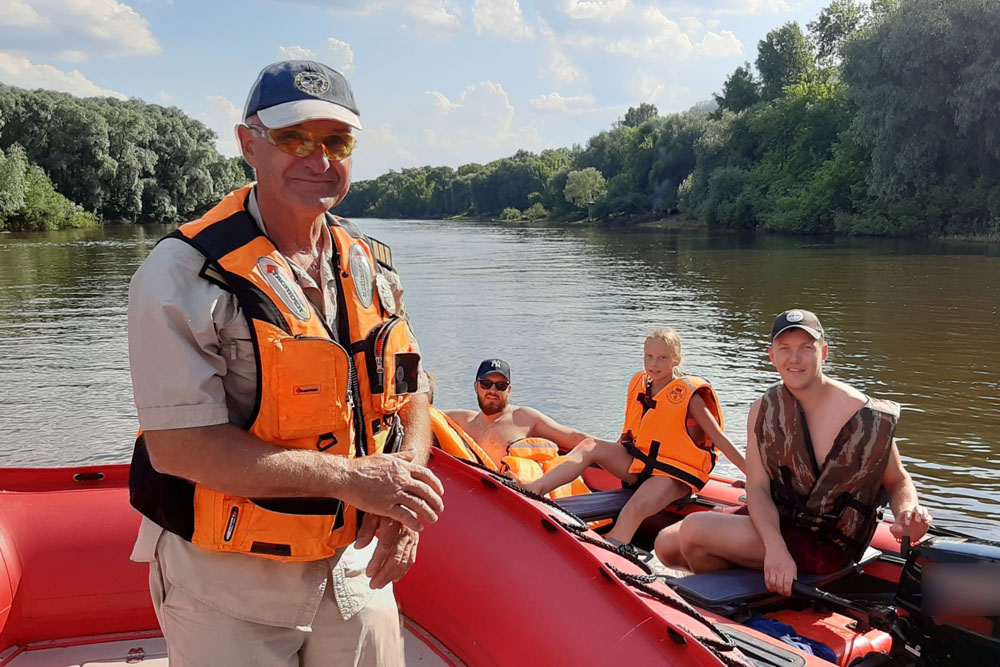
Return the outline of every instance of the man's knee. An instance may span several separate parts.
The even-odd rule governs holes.
[[[574,448],[573,453],[581,457],[582,460],[588,464],[593,463],[597,455],[596,449],[598,445],[592,441],[585,441]]]
[[[679,548],[684,556],[689,558],[693,555],[704,553],[706,546],[706,538],[710,532],[710,524],[713,517],[700,514],[693,514],[686,517],[680,524],[677,539]]]
[[[679,541],[679,530],[683,521],[662,529],[658,534],[654,542],[654,550],[659,560],[666,565],[678,565],[682,559]]]

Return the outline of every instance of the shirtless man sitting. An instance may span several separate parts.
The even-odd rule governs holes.
[[[535,437],[544,438],[553,442],[563,451],[568,451],[577,445],[580,441],[592,437],[585,433],[563,426],[537,410],[527,407],[511,405],[509,401],[512,386],[510,367],[505,361],[496,358],[483,361],[478,368],[474,385],[480,411],[466,410],[450,410],[445,413],[461,426],[495,462],[500,462],[507,453],[509,444],[524,438]]]
[[[890,532],[898,539],[907,536],[917,540],[926,533],[932,518],[918,503],[916,489],[902,465],[893,435],[899,414],[898,404],[873,398],[822,373],[829,350],[818,317],[808,311],[796,309],[781,313],[772,326],[769,356],[782,379],[754,403],[748,416],[746,506],[749,516],[711,512],[693,514],[660,532],[655,545],[657,557],[667,566],[685,568],[697,573],[739,566],[763,570],[768,589],[788,596],[798,572],[831,573],[857,559],[868,545],[877,524],[877,507],[887,494],[895,520]]]

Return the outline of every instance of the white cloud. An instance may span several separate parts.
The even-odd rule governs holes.
[[[447,113],[443,113],[436,100],[434,104],[438,116],[422,134],[424,147],[441,156],[445,163],[463,163],[471,161],[489,161],[512,153],[519,149],[537,149],[542,145],[536,129],[530,127],[516,128],[514,124],[515,110],[501,84],[488,80],[466,87]],[[425,155],[425,151],[413,151]]]
[[[332,58],[329,64],[334,68],[342,72],[351,72],[354,68],[354,53],[350,45],[337,39],[331,37],[327,39],[327,48],[332,56]]]
[[[88,59],[87,53],[77,50],[65,50],[53,54],[53,59],[68,62],[80,62]]]
[[[0,24],[7,25],[25,27],[42,25],[49,22],[46,18],[38,14],[33,7],[23,0],[4,0],[0,5]]]
[[[743,44],[732,31],[722,29],[721,33],[708,32],[697,46],[695,50],[698,55],[709,57],[721,58],[743,53]]]
[[[449,0],[411,0],[404,5],[407,13],[425,26],[435,29],[457,29],[460,25],[460,18],[461,10]]]
[[[701,21],[697,17],[689,16],[680,19],[678,22],[686,34],[692,37],[692,38],[704,31],[704,27]]]
[[[381,123],[375,126],[368,126],[359,137],[353,160],[353,175],[356,181],[371,178],[386,173],[392,169],[398,169],[402,166],[413,166],[419,163],[417,156],[406,144],[404,137],[397,135],[390,123]],[[424,156],[425,163],[428,158]]]
[[[729,0],[728,5],[715,13],[753,14],[760,12],[769,12],[773,13],[785,11],[789,11],[792,8],[786,0]]]
[[[529,101],[535,109],[542,111],[564,113],[578,113],[592,107],[595,99],[591,96],[584,96],[564,97],[557,93],[553,93],[546,95],[542,95]]]
[[[163,103],[169,105],[173,105],[176,99],[174,95],[164,90],[162,90],[157,92],[157,98]]]
[[[332,14],[345,14],[357,16],[369,16],[379,12],[383,9],[386,3],[373,0],[337,0],[333,4],[327,0],[318,0],[311,2],[307,0],[302,0],[303,4],[310,4],[326,9]]]
[[[426,91],[426,94],[430,95],[434,101],[434,105],[437,110],[443,114],[448,114],[454,112],[459,106],[459,105],[451,101],[442,93],[438,91]]]
[[[642,10],[641,19],[649,34],[645,37],[629,37],[607,44],[606,49],[609,53],[629,55],[636,58],[663,57],[682,60],[688,57],[694,49],[690,38],[676,22],[664,15],[660,10],[653,7],[647,7]]]
[[[159,53],[161,49],[150,29],[149,22],[131,7],[116,0],[32,0],[30,6],[20,0],[11,5],[9,0],[4,0],[6,14],[0,14],[0,41],[8,50],[49,58],[55,53],[75,52],[98,56],[146,55]],[[21,22],[6,20],[17,16]],[[34,13],[25,14],[25,6]]]
[[[206,100],[208,105],[207,110],[199,115],[199,119],[217,133],[216,148],[221,154],[232,157],[240,154],[240,150],[236,139],[234,127],[241,122],[242,109],[238,107],[225,97],[219,96],[209,96]]]
[[[515,41],[533,38],[533,31],[526,23],[518,0],[475,0],[473,11],[473,20],[478,35],[485,31],[494,32]]]
[[[112,97],[123,100],[127,99],[126,95],[112,90],[102,88],[87,79],[77,70],[65,72],[47,64],[35,64],[24,58],[0,51],[0,81],[12,85],[32,89],[40,88],[64,92],[83,97],[89,96]]]
[[[313,51],[305,47],[292,45],[294,46],[279,47],[277,53],[278,60],[298,60],[302,59],[309,60],[313,60],[317,59],[317,54]]]
[[[540,69],[543,74],[549,74],[559,82],[568,83],[572,82],[579,76],[579,72],[566,57],[559,51],[553,47],[549,51],[546,60],[545,66]]]
[[[654,103],[661,100],[665,87],[662,78],[653,76],[644,72],[640,72],[632,85],[633,90],[635,90],[638,99],[643,102]]]
[[[609,21],[624,11],[629,6],[629,0],[564,0],[562,4],[564,13],[571,18],[578,19]]]

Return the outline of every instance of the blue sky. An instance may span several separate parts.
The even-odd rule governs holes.
[[[179,107],[218,132],[220,152],[236,154],[233,130],[249,88],[261,68],[274,60],[299,57],[317,58],[344,72],[353,86],[364,125],[354,163],[354,179],[371,178],[392,169],[424,165],[456,165],[494,160],[522,148],[534,151],[583,143],[642,101],[654,103],[662,113],[684,110],[712,96],[736,66],[756,58],[757,43],[768,31],[794,19],[804,26],[829,2],[818,0],[421,0],[244,1],[237,3],[183,0],[0,0],[0,82],[28,88],[49,88],[81,95],[112,95]]]

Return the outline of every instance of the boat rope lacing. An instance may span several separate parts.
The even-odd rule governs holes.
[[[559,520],[560,525],[564,525],[568,530],[579,531],[587,530],[589,526],[583,519],[561,506],[546,496],[538,494],[523,488],[514,480],[490,472],[495,475],[494,479],[505,486],[531,499],[541,503],[548,507],[556,510],[561,514],[568,517],[578,523],[572,528],[567,527],[574,524],[565,524]]]
[[[652,573],[652,569],[636,555],[635,548],[628,544],[616,545],[605,540],[592,537],[586,534],[587,528],[585,524],[583,527],[577,526],[560,521],[557,517],[550,517],[559,525],[569,532],[573,533],[579,540],[612,552],[628,560],[644,571],[647,575],[632,575],[636,576],[652,577],[649,581],[653,581],[657,578]]]
[[[562,515],[569,517],[576,523],[568,523],[550,514],[550,519],[581,541],[601,548],[623,557],[646,573],[642,575],[625,572],[608,563],[603,564],[624,583],[638,589],[664,604],[693,618],[713,632],[717,637],[709,637],[678,624],[674,624],[702,645],[728,667],[754,667],[725,634],[720,631],[712,621],[678,597],[672,597],[649,585],[662,577],[652,574],[652,569],[638,557],[634,547],[630,544],[616,545],[605,540],[592,537],[585,532],[590,528],[586,521],[561,506],[547,497],[522,488],[515,480],[505,477],[477,462],[465,460],[464,463],[479,469],[495,481],[518,493],[558,511]]]
[[[729,667],[749,667],[753,664],[748,662],[731,639],[719,630],[715,624],[696,609],[678,597],[669,595],[649,585],[660,577],[653,575],[639,575],[622,571],[610,563],[605,563],[606,567],[621,580],[652,597],[663,604],[688,615],[712,631],[717,637],[709,637],[676,623],[677,626],[705,647]]]

